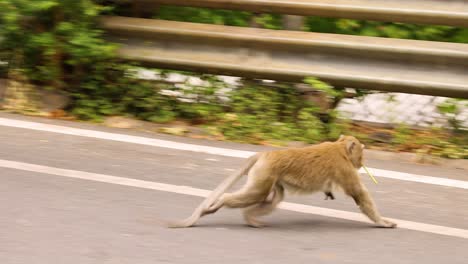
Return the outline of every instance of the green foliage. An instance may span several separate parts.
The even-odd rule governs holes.
[[[468,129],[467,127],[463,127],[463,124],[459,118],[458,118],[464,109],[468,108],[468,100],[464,99],[451,98],[438,105],[438,108],[439,112],[446,116],[447,119],[452,128],[456,130],[457,131],[459,131],[463,129]]]
[[[460,146],[448,141],[444,141],[442,142],[443,146],[440,150],[434,153],[435,154],[441,157],[453,159],[468,159],[468,149],[465,144],[465,148],[460,148]]]
[[[156,17],[160,19],[173,20],[191,22],[202,23],[215,24],[235,26],[248,26],[250,21],[251,13],[248,12],[238,11],[225,10],[201,8],[168,6],[162,6],[159,10]]]
[[[109,81],[104,82],[92,76],[86,80],[86,92],[79,90],[73,95],[76,99],[72,107],[72,113],[81,118],[99,121],[105,115],[130,115],[144,120],[161,123],[171,122],[177,119],[184,119],[189,120],[193,123],[205,123],[215,120],[217,115],[223,111],[223,106],[216,94],[219,89],[225,87],[220,85],[220,81],[215,76],[202,76],[207,81],[200,85],[193,85],[187,82],[177,87],[172,84],[161,82],[139,80],[133,74],[138,68],[120,64],[113,64],[114,70],[105,69],[101,73],[94,75]],[[126,77],[121,73],[127,72]]]
[[[262,28],[271,29],[277,30],[282,29],[282,19],[281,15],[275,14],[260,14],[254,18],[256,23],[262,27]]]
[[[96,18],[105,8],[95,4],[90,0],[1,0],[0,5],[0,18],[2,25],[0,29],[1,43],[0,50],[11,68],[21,69],[31,81],[42,86],[57,89],[67,89],[80,87],[86,76],[95,71],[97,67],[103,67],[99,64],[105,63],[113,58],[115,46],[105,42],[101,37],[101,31],[96,29]]]
[[[348,19],[309,17],[306,22],[306,27],[307,31],[356,35],[379,37],[397,38],[423,40],[468,43],[468,29],[445,26],[431,25],[420,25],[400,23],[369,21],[364,21]]]
[[[306,30],[316,32],[345,34],[369,36],[437,41],[468,43],[468,29],[447,26],[431,25],[421,25],[402,23],[384,22],[334,18],[308,17],[305,26]],[[202,23],[219,24],[235,26],[248,26],[255,14],[248,12],[204,8],[169,6],[162,6],[155,17],[162,19]],[[275,14],[260,14],[254,18],[255,22],[268,29],[282,29],[281,15]]]
[[[326,138],[324,125],[316,115],[319,109],[308,102],[304,102],[300,97],[296,89],[292,85],[269,86],[263,86],[252,84],[246,84],[241,88],[233,90],[230,95],[231,100],[230,104],[230,112],[221,115],[220,125],[217,128],[217,132],[221,133],[228,139],[247,142],[269,141],[273,142],[288,141],[301,141],[313,143],[320,141]]]
[[[155,17],[159,19],[182,21],[188,22],[201,23],[214,24],[245,27],[249,26],[252,20],[253,20],[263,28],[274,29],[281,29],[281,16],[276,14],[261,14],[257,16],[250,12],[202,8],[189,7],[169,6],[162,6]]]
[[[309,84],[315,89],[323,92],[329,96],[333,98],[339,97],[343,97],[344,96],[344,92],[342,90],[334,89],[334,87],[329,84],[319,80],[317,78],[313,77],[308,77],[305,79],[305,83]]]
[[[402,145],[408,143],[412,138],[412,131],[408,126],[404,124],[401,124],[396,127],[394,136],[393,141],[394,144],[398,145]]]
[[[181,97],[185,99],[177,105],[177,109],[178,117],[190,120],[194,123],[204,123],[216,120],[218,114],[224,111],[224,106],[219,97],[219,91],[227,85],[215,76],[206,74],[207,75],[195,75],[201,79],[202,83],[198,84],[192,84],[189,77],[182,86],[181,90],[182,94]]]
[[[87,93],[79,92],[73,96],[77,99],[72,107],[75,115],[83,119],[100,120],[102,116],[111,115],[132,115],[141,119],[161,123],[168,122],[178,119],[190,120],[194,124],[203,124],[210,133],[231,140],[254,143],[265,141],[278,144],[288,141],[302,141],[312,143],[318,142],[328,138],[326,130],[327,125],[336,128],[336,138],[341,132],[342,126],[334,124],[324,124],[318,117],[319,109],[310,103],[302,100],[299,93],[292,85],[264,86],[251,83],[246,83],[240,87],[227,92],[228,102],[220,101],[220,91],[227,86],[216,77],[211,75],[202,75],[203,83],[191,84],[188,80],[181,85],[176,86],[162,82],[142,81],[132,77],[107,76],[114,71],[108,71],[102,73],[104,78],[115,82],[103,84],[93,79],[87,80]],[[121,66],[113,72],[119,73],[123,70]],[[131,72],[136,68],[129,68],[124,71]],[[167,91],[172,91],[175,95]]]

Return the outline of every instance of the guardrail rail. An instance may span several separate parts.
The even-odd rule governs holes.
[[[319,16],[326,17],[399,22],[446,25],[468,27],[468,1],[462,0],[349,0],[187,0],[134,0],[131,2],[141,4],[148,8],[153,8],[163,4],[166,5],[172,5],[237,10],[250,11],[258,13],[274,13],[307,16]]]
[[[468,44],[463,44],[317,33],[214,25],[138,18],[109,16],[102,18],[102,25],[111,40],[122,44],[118,54],[123,58],[138,61],[151,66],[172,69],[196,71],[208,73],[299,82],[308,76],[314,76],[338,86],[387,91],[464,98],[468,98]],[[267,1],[249,0],[201,0],[183,1],[175,0],[134,0],[135,3],[148,5],[148,8],[161,4],[168,4],[244,10],[260,12],[276,12],[284,14],[305,15],[317,15],[352,18],[385,20],[407,22],[427,22],[463,26],[468,26],[468,1],[411,1],[410,5],[406,1],[361,0],[355,1],[327,0],[309,1],[305,0],[283,1],[271,0]]]

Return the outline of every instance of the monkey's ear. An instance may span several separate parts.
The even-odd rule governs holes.
[[[344,136],[342,133],[339,138],[339,140],[341,140],[345,137]]]
[[[346,144],[346,149],[348,153],[349,154],[351,155],[355,149],[355,147],[356,143],[352,141],[347,141]]]

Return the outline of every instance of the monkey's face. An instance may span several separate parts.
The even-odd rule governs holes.
[[[361,144],[359,140],[352,136],[347,136],[341,135],[337,142],[340,142],[345,149],[348,156],[353,164],[354,167],[358,169],[363,166],[363,150],[365,146]]]

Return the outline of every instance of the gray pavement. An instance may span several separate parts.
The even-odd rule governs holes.
[[[65,263],[262,263],[377,263],[468,263],[468,239],[398,228],[394,230],[375,228],[372,224],[280,210],[264,219],[270,226],[262,230],[245,227],[239,210],[223,210],[212,216],[202,219],[197,227],[186,229],[167,229],[161,226],[161,220],[182,218],[189,214],[202,198],[179,194],[62,177],[0,167],[0,263],[42,264]],[[212,189],[233,169],[243,163],[242,159],[126,143],[0,126],[0,159],[151,181],[207,189]],[[379,178],[380,184],[374,185],[367,177],[363,178],[383,215],[389,217],[468,230],[468,190],[406,181]],[[369,159],[368,165],[379,168],[468,181],[467,171],[420,165],[386,162]],[[203,141],[97,127],[91,125],[39,119],[31,119],[34,121],[146,136],[199,144],[208,144],[229,148],[251,150],[262,149],[256,146]],[[337,195],[336,201],[325,201],[322,193],[308,196],[287,197],[286,201],[352,212],[359,212],[354,203],[343,195]],[[7,117],[25,119],[16,116]]]

